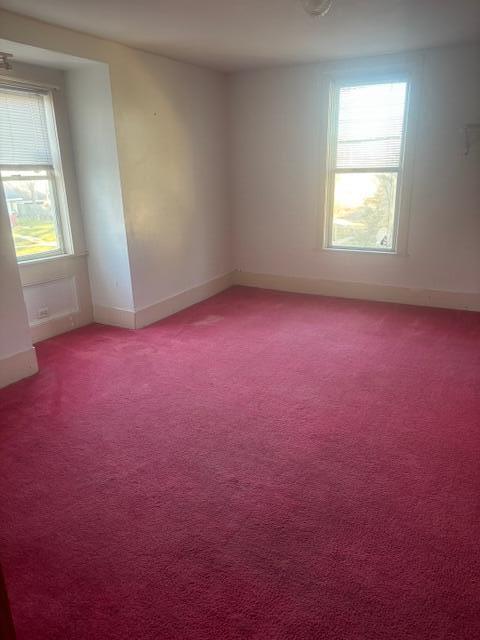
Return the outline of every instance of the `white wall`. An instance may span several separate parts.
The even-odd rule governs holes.
[[[111,75],[116,91],[118,143],[133,284],[135,308],[141,309],[231,271],[230,214],[227,196],[227,83],[224,74],[130,50],[123,66],[121,78]]]
[[[108,67],[100,62],[79,66],[66,72],[66,90],[73,141],[76,170],[88,249],[88,261],[93,305],[97,316],[104,307],[133,311],[134,307],[130,266],[121,187]]]
[[[107,64],[109,69],[131,277],[134,309],[140,310],[192,289],[200,290],[202,285],[231,271],[231,229],[227,182],[228,153],[226,144],[227,106],[227,81],[223,74],[142,52],[105,40],[71,31],[0,10],[0,38]]]
[[[469,45],[425,51],[423,73],[418,103],[415,169],[410,214],[407,255],[399,256],[335,252],[318,248],[322,224],[325,178],[325,156],[328,84],[323,73],[327,66],[320,64],[286,67],[240,73],[231,77],[232,167],[234,212],[235,267],[245,272],[394,286],[478,294],[480,290],[480,155],[477,147],[467,159],[464,155],[464,124],[480,121],[480,46]]]
[[[17,263],[3,189],[0,182],[0,388],[10,383],[36,372],[37,364],[32,344]]]

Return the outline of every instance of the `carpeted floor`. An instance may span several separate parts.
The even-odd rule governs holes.
[[[480,314],[351,301],[235,288],[138,333],[96,325],[39,344],[40,375],[0,391],[0,548],[20,640],[476,640],[480,635]]]

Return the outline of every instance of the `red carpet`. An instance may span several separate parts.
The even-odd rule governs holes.
[[[1,427],[0,480],[0,556],[5,569],[19,640],[407,640],[480,639],[480,314],[311,297],[235,288],[138,333],[94,325],[38,345],[41,374],[0,392]]]

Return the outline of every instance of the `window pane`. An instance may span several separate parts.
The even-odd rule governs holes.
[[[338,138],[336,168],[350,169],[357,168],[396,168],[400,167],[407,87],[407,82],[390,83],[340,87],[339,93]]]
[[[54,194],[51,182],[46,172],[6,172],[2,171],[3,181],[9,216],[14,238],[17,257],[20,258],[37,254],[56,253],[61,250],[60,238],[57,227]],[[23,179],[6,177],[7,173],[23,174]]]
[[[389,250],[393,248],[394,222],[397,181],[397,173],[338,173],[335,177],[335,184],[332,229],[332,246],[338,246],[352,248],[365,248]]]

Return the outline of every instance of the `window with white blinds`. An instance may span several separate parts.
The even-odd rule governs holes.
[[[61,168],[55,159],[60,157],[56,137],[53,104],[49,92],[0,84],[0,171],[17,257],[21,261],[51,257],[66,252],[63,229],[66,223],[66,214],[62,218],[58,196],[59,192],[64,192]]]
[[[398,81],[345,84],[334,84],[332,88],[331,132],[328,187],[327,192],[327,246],[333,248],[386,251],[395,251],[399,196],[401,183],[405,135],[406,109],[409,85],[407,79]]]
[[[45,104],[45,98],[43,94],[29,91],[0,88],[0,165],[53,165],[48,132],[47,118]]]
[[[341,169],[354,168],[398,168],[401,160],[406,95],[407,85],[405,81],[394,83],[340,87],[338,105],[338,137],[336,167]]]

